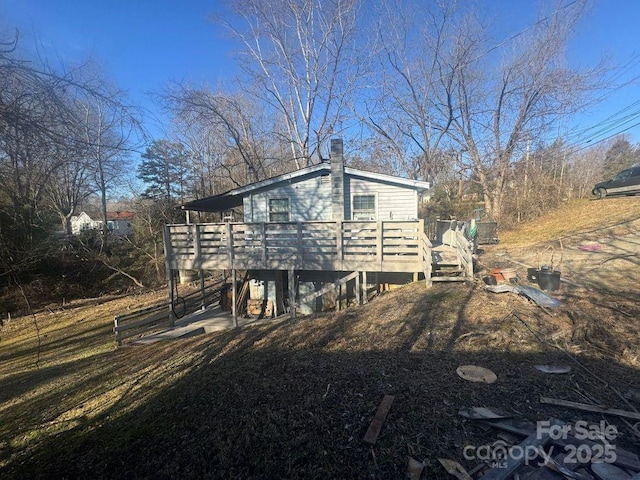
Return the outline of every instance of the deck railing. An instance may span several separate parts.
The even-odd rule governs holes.
[[[470,241],[466,238],[461,230],[456,230],[456,238],[455,245],[460,263],[460,267],[464,270],[464,276],[468,278],[473,278],[473,257],[471,248]]]
[[[431,245],[424,233],[423,221],[354,221],[320,222],[252,223],[217,223],[166,225],[164,233],[165,252],[169,268],[181,270],[234,269],[281,269],[347,271],[425,272],[431,268]]]

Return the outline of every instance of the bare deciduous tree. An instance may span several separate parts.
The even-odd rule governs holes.
[[[311,164],[314,156],[319,160],[321,146],[329,136],[339,130],[347,112],[347,101],[355,84],[360,58],[354,47],[354,43],[360,0],[242,0],[229,2],[232,10],[241,20],[241,24],[230,20],[220,20],[240,42],[243,48],[237,57],[252,83],[251,91],[265,102],[279,116],[284,127],[283,135],[290,147],[290,154],[297,168]]]
[[[564,52],[570,33],[583,12],[584,2],[573,2],[557,9],[537,22],[528,30],[513,41],[512,48],[499,62],[487,56],[493,49],[483,42],[484,32],[475,23],[467,23],[458,31],[458,54],[449,61],[444,60],[455,77],[446,92],[454,108],[452,130],[455,140],[466,147],[476,175],[482,187],[486,212],[500,220],[512,163],[524,154],[528,139],[544,138],[551,126],[561,118],[575,111],[596,88],[596,70],[582,71],[569,68],[564,60]],[[497,69],[493,74],[488,67],[496,64]]]
[[[101,199],[102,229],[102,248],[106,246],[108,230],[107,215],[107,205],[108,193],[123,176],[127,170],[128,157],[131,147],[131,138],[134,130],[137,126],[137,121],[129,110],[122,104],[120,92],[107,90],[105,85],[105,94],[98,98],[90,97],[83,103],[83,120],[81,130],[87,149],[87,155],[90,162],[93,184]]]
[[[453,30],[454,4],[448,2],[440,5],[416,5],[397,0],[382,4],[375,36],[371,41],[375,67],[371,76],[371,93],[364,98],[365,110],[359,117],[376,134],[372,140],[377,147],[386,150],[389,162],[393,163],[395,171],[412,178],[433,181],[444,166],[444,162],[456,157],[443,154],[442,150],[452,150],[447,135],[452,116],[451,105],[446,95],[439,92],[443,90],[443,83],[450,87],[452,76],[442,63],[455,40]]]
[[[47,200],[51,208],[56,212],[60,219],[63,232],[68,235],[72,234],[71,219],[81,202],[90,196],[94,192],[91,180],[91,169],[83,150],[79,150],[76,146],[66,145],[56,149],[56,157],[61,159],[59,167],[53,172],[49,182],[45,186]]]
[[[45,241],[53,229],[52,213],[58,215],[66,232],[70,230],[69,220],[79,202],[92,190],[90,175],[98,163],[93,153],[102,152],[106,136],[92,134],[98,131],[106,132],[95,119],[93,107],[101,104],[103,111],[126,112],[119,96],[114,96],[94,73],[89,63],[69,68],[63,64],[54,70],[46,60],[23,57],[17,48],[18,38],[17,33],[14,39],[0,45],[0,118],[0,189],[4,192],[0,200],[0,214],[3,218],[0,233],[1,256],[0,275],[16,275],[25,273],[41,258],[52,253],[45,248],[55,245]],[[113,149],[114,144],[111,136],[109,144]]]
[[[34,234],[42,230],[41,207],[44,202],[44,193],[51,177],[65,159],[57,154],[62,145],[74,145],[65,136],[67,123],[73,115],[69,107],[67,92],[75,86],[69,78],[55,75],[42,64],[20,59],[16,52],[18,37],[0,47],[0,98],[0,187],[10,202],[5,207],[5,218],[11,218],[15,247],[27,250],[34,245]]]
[[[176,133],[189,148],[196,171],[200,172],[200,189],[204,189],[204,184],[221,175],[232,183],[216,181],[217,186],[238,186],[264,179],[268,176],[273,159],[269,153],[269,144],[277,143],[267,134],[260,110],[246,98],[220,92],[215,93],[205,88],[197,88],[181,85],[173,88],[164,96],[168,110],[173,114]],[[206,170],[208,178],[204,176]]]

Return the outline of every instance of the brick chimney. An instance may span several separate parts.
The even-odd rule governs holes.
[[[339,221],[344,220],[344,170],[343,147],[343,143],[342,139],[331,139],[331,146],[330,162],[331,166],[331,187],[332,209],[332,217],[334,221]]]

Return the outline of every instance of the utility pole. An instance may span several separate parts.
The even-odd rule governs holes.
[[[525,164],[524,185],[524,189],[523,196],[526,200],[528,193],[528,180],[529,160],[530,144],[530,140],[527,140],[526,149]]]

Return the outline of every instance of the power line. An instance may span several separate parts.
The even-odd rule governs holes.
[[[552,13],[530,25],[510,37],[505,39],[485,52],[469,62],[470,63],[484,56],[501,47],[508,42],[513,40],[527,32],[527,31],[549,19],[556,15],[561,11],[570,7],[579,0],[574,0],[563,6],[559,7]]]
[[[598,140],[588,145],[583,146],[579,148],[575,148],[569,152],[570,154],[578,152],[584,150],[593,146],[597,144],[605,141],[629,130],[637,126],[640,126],[640,122],[638,122],[622,130],[616,132],[604,138]]]
[[[640,124],[636,120],[640,119],[640,109],[635,109],[630,113],[621,117],[620,115],[639,105],[640,105],[640,100],[630,104],[601,121],[590,127],[585,128],[569,134],[565,138],[571,140],[568,148],[578,151],[585,149],[629,130]],[[631,126],[628,124],[634,122]],[[604,135],[606,137],[598,138]]]

